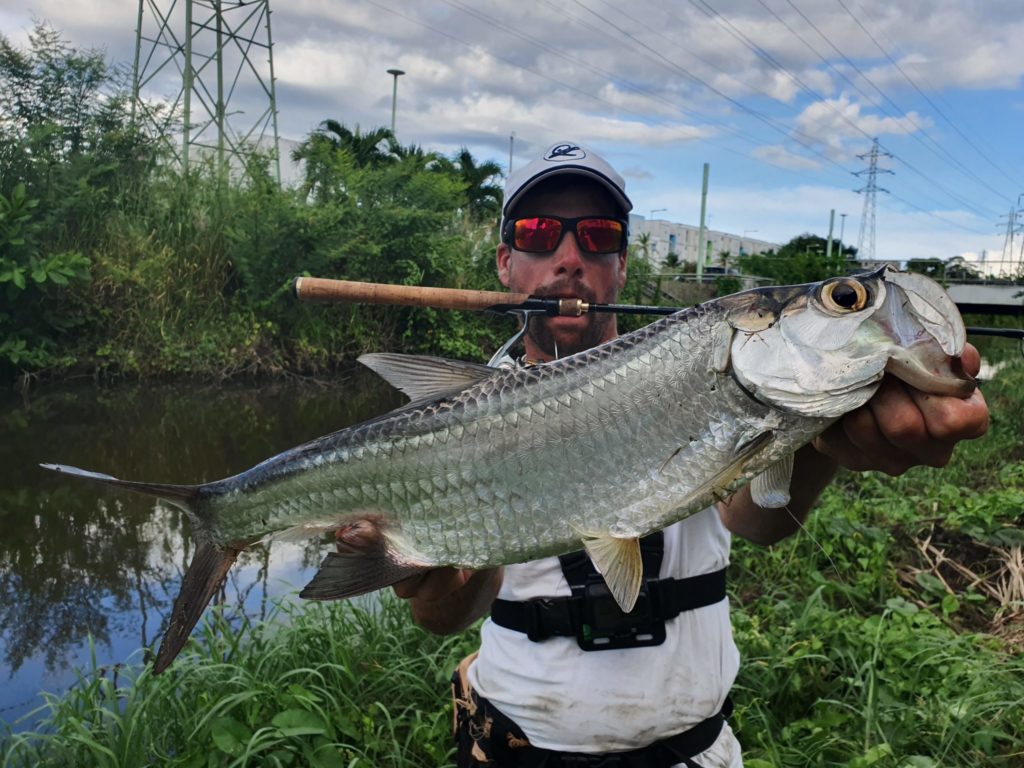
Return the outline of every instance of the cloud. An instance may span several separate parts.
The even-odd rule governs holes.
[[[837,98],[814,102],[805,107],[794,121],[796,129],[804,136],[825,146],[838,158],[846,155],[847,140],[853,139],[862,145],[871,138],[887,136],[902,136],[932,127],[932,121],[913,111],[897,117],[883,116],[862,111],[862,106],[845,93]]]
[[[821,167],[821,163],[811,158],[793,153],[782,145],[765,145],[754,149],[751,154],[758,159],[778,167],[796,170],[815,170]]]

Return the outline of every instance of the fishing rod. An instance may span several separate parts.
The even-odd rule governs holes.
[[[598,303],[586,302],[577,298],[545,298],[522,293],[383,284],[310,277],[297,277],[293,282],[293,292],[299,300],[332,303],[359,303],[410,306],[505,313],[530,311],[543,313],[552,316],[578,316],[595,312],[609,312],[638,315],[668,315],[679,311],[683,308],[627,304]],[[967,334],[993,336],[1024,340],[1024,329],[1010,329],[975,327],[966,327]]]

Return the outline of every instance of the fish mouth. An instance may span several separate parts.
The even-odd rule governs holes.
[[[967,398],[977,389],[977,380],[965,371],[961,357],[936,354],[935,346],[922,344],[900,350],[899,354],[889,358],[884,370],[914,388],[931,395]]]

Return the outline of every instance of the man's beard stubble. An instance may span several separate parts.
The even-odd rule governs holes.
[[[569,343],[564,342],[559,346],[548,324],[549,317],[533,317],[530,321],[527,334],[536,346],[553,359],[565,357],[591,348],[604,341],[607,327],[615,319],[611,313],[593,313],[585,316],[588,322],[582,332]]]
[[[584,329],[569,342],[565,341],[559,346],[548,324],[548,318],[541,316],[532,318],[529,323],[528,335],[535,345],[553,359],[568,356],[591,348],[604,341],[608,326],[615,321],[613,313],[595,313],[585,315],[587,323]],[[570,295],[590,303],[596,303],[599,299],[583,285],[571,279],[566,279],[544,286],[534,291],[533,295],[544,297]],[[618,290],[613,290],[612,295],[602,301],[614,303],[617,299]]]

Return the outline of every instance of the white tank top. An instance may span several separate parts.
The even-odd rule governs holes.
[[[683,613],[666,624],[667,640],[660,646],[590,652],[581,651],[574,637],[554,637],[534,643],[523,633],[498,626],[488,618],[482,626],[480,654],[468,672],[473,688],[519,725],[534,746],[560,751],[603,752],[637,748],[687,729],[720,711],[739,668],[739,654],[733,640],[727,600]],[[684,578],[718,570],[727,566],[731,536],[721,522],[717,509],[712,507],[666,529],[660,577]],[[572,594],[556,557],[506,567],[499,598],[518,601]]]

